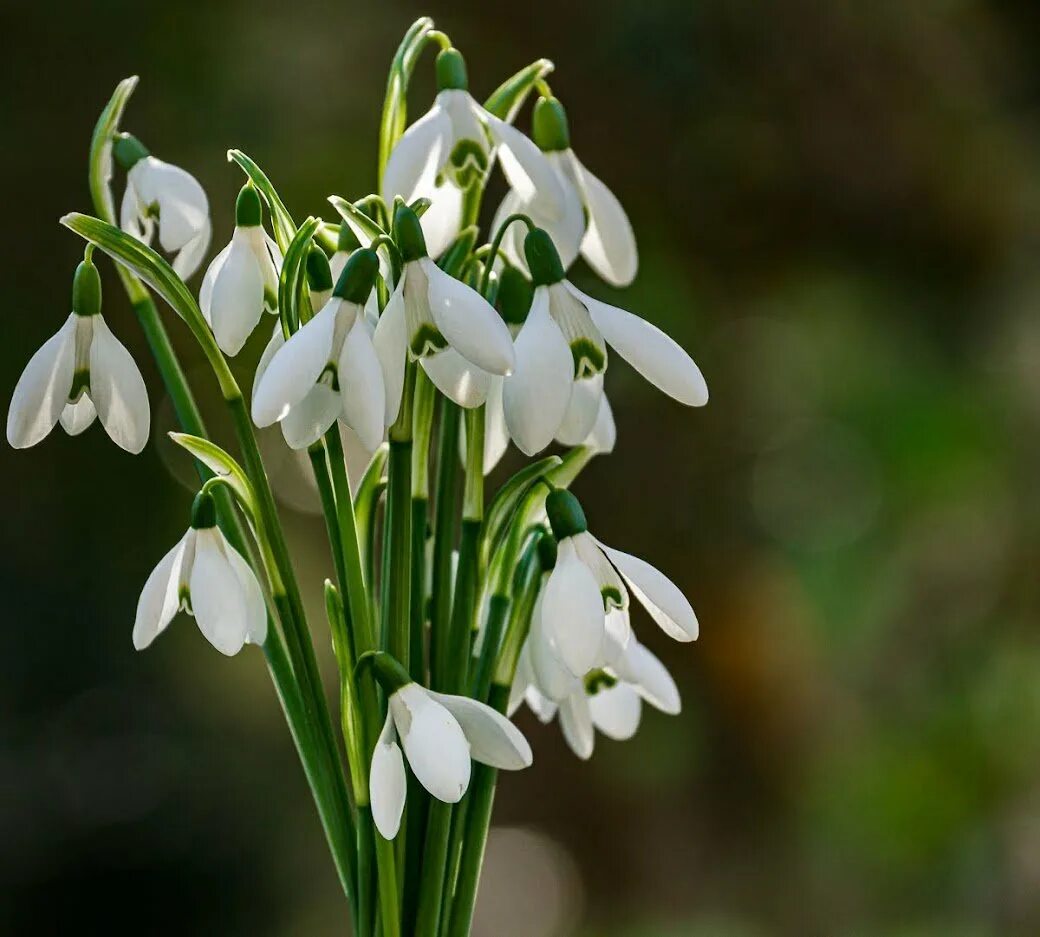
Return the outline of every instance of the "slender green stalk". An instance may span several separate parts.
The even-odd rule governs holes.
[[[440,401],[440,421],[437,454],[436,487],[434,506],[434,543],[431,591],[431,685],[436,690],[446,692],[450,663],[448,658],[452,601],[452,555],[455,539],[460,467],[458,452],[460,408],[445,398]]]

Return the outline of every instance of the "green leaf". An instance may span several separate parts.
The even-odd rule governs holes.
[[[388,483],[385,474],[388,458],[389,446],[385,442],[375,452],[359,483],[353,498],[358,540],[363,551],[367,550],[367,545],[372,543],[372,527],[376,521],[378,502]]]
[[[406,126],[407,112],[406,94],[411,75],[417,58],[425,44],[427,35],[434,25],[430,17],[421,17],[414,22],[404,36],[391,63],[384,102],[379,135],[378,180],[381,187],[385,167],[393,148]]]
[[[510,122],[514,120],[524,101],[536,82],[542,79],[554,70],[554,63],[547,59],[539,59],[509,78],[489,96],[484,105],[489,112],[503,120]]]
[[[336,195],[328,197],[328,201],[337,211],[345,221],[351,224],[355,231],[359,231],[370,240],[388,234],[381,226],[352,203]]]
[[[471,225],[461,231],[458,236],[441,257],[438,263],[439,267],[451,276],[458,278],[464,264],[473,249],[479,234],[479,228],[475,225]]]
[[[237,163],[263,196],[268,205],[271,214],[274,237],[281,251],[285,253],[296,231],[296,225],[281,199],[267,176],[254,161],[240,150],[232,149],[227,152],[228,160]]]
[[[200,437],[178,432],[169,432],[170,438],[213,472],[215,476],[225,480],[233,490],[238,501],[255,517],[255,498],[253,489],[243,469],[230,455],[219,446],[211,441]]]
[[[320,219],[309,217],[293,237],[285,252],[279,280],[279,310],[287,337],[296,331],[303,322],[301,315],[301,301],[303,297],[303,288],[306,282],[306,258],[316,231],[322,223]]]
[[[89,185],[92,199],[96,209],[103,219],[113,224],[116,220],[115,206],[110,187],[112,172],[112,141],[119,130],[124,110],[138,82],[138,76],[132,76],[120,82],[110,100],[101,113],[93,133],[89,155]]]
[[[523,468],[516,473],[499,489],[486,512],[484,525],[482,550],[486,562],[494,553],[524,497],[544,477],[565,463],[559,456],[548,456]]]

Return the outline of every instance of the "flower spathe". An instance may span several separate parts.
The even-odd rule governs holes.
[[[406,796],[405,758],[417,779],[430,794],[445,803],[457,803],[468,789],[472,759],[502,770],[517,770],[530,766],[533,756],[527,740],[506,717],[489,706],[468,697],[430,691],[413,682],[404,682],[389,694],[387,716],[373,753],[369,784],[373,818],[380,835],[392,840],[398,833]]]
[[[512,190],[527,198],[538,194],[548,214],[563,203],[564,192],[547,158],[530,139],[477,103],[467,89],[465,63],[456,49],[445,49],[437,56],[438,93],[431,110],[409,127],[390,155],[383,178],[382,195],[389,206],[397,195],[409,203],[422,196],[433,202],[421,221],[431,256],[438,257],[460,233],[465,195],[473,187],[482,185],[496,155]]]
[[[516,362],[512,340],[507,326],[486,299],[474,289],[445,273],[429,258],[416,214],[403,204],[397,208],[395,224],[404,261],[401,275],[375,328],[374,343],[383,367],[386,392],[386,425],[392,424],[399,412],[407,359],[418,360],[436,387],[459,406],[470,408],[483,404],[487,397],[490,375],[508,375]]]
[[[172,262],[173,270],[183,279],[189,279],[199,267],[209,246],[211,231],[208,199],[202,187],[194,177],[183,169],[153,157],[135,137],[125,134],[114,141],[113,156],[127,172],[127,182],[121,206],[120,223],[123,230],[150,245],[157,227],[159,242],[164,251],[174,256]]]
[[[246,186],[239,195],[236,211],[236,226],[230,243],[218,253],[206,271],[199,293],[200,309],[213,331],[219,347],[229,356],[237,355],[265,312],[278,314],[278,281],[282,258],[277,246],[261,225],[261,206],[259,196],[251,186]]]
[[[192,526],[158,564],[148,578],[139,599],[133,631],[135,649],[144,650],[164,631],[179,611],[183,610],[194,617],[202,634],[221,653],[230,656],[238,653],[245,643],[262,645],[267,636],[267,618],[262,590],[249,564],[229,543],[215,523],[215,510],[209,494],[201,491],[193,507]]]
[[[15,388],[8,413],[7,438],[13,448],[31,447],[47,436],[59,420],[69,436],[83,433],[98,417],[112,441],[127,451],[136,454],[142,451],[149,438],[150,414],[146,386],[133,357],[112,333],[100,312],[101,288],[96,267],[88,259],[77,268],[73,292],[73,311],[59,330],[30,359]]]
[[[681,403],[691,406],[705,405],[709,395],[701,371],[684,349],[657,327],[634,314],[592,298],[565,279],[558,254],[546,231],[534,228],[527,236],[524,247],[536,284],[530,310],[516,340],[516,369],[504,385],[503,402],[506,422],[512,439],[524,453],[531,456],[547,446],[565,423],[568,438],[584,439],[592,430],[600,411],[602,381],[596,381],[606,370],[608,344],[651,383]]]
[[[368,297],[378,264],[374,251],[360,248],[346,265],[333,295],[323,308],[282,344],[278,328],[257,368],[252,401],[253,422],[262,427],[280,421],[286,441],[294,450],[308,447],[324,434],[338,418],[355,431],[366,450],[375,450],[383,438],[385,406],[384,375],[364,309],[355,299]]]
[[[564,269],[569,269],[580,253],[599,276],[612,286],[623,287],[632,283],[638,268],[638,253],[634,233],[623,207],[608,187],[584,166],[570,147],[570,136],[565,113],[558,99],[542,97],[535,105],[533,122],[535,143],[542,149],[559,185],[562,196],[561,202],[550,202],[542,191],[521,191],[513,188],[506,194],[496,213],[492,227],[495,231],[510,216],[517,213],[527,214],[534,224],[547,231],[557,248]],[[503,249],[511,262],[526,270],[522,229],[518,227],[509,230],[502,242]]]

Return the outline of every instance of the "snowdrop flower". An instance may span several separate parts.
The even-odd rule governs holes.
[[[564,269],[569,269],[580,253],[601,278],[617,288],[631,284],[637,272],[638,256],[633,230],[624,209],[611,191],[580,162],[571,147],[567,115],[556,97],[541,97],[536,104],[533,113],[533,140],[545,154],[563,194],[562,202],[550,202],[542,191],[509,190],[498,209],[492,226],[494,232],[513,213],[527,214],[535,224],[548,232],[557,248]],[[507,257],[526,271],[522,229],[514,227],[507,232],[502,245]]]
[[[671,581],[643,560],[602,544],[589,533],[584,513],[577,499],[568,490],[556,489],[547,495],[545,506],[549,521],[558,543],[558,559],[546,585],[541,613],[547,638],[561,661],[574,676],[578,677],[611,661],[618,645],[625,647],[629,639],[627,616],[607,616],[610,609],[627,610],[630,590],[667,635],[678,641],[694,641],[698,633],[697,619],[688,601]]]
[[[140,141],[128,134],[121,134],[113,145],[113,157],[127,173],[127,184],[121,208],[121,228],[147,244],[151,243],[157,221],[159,242],[165,252],[176,255],[172,262],[173,269],[184,280],[190,278],[199,267],[209,245],[211,230],[208,201],[204,191],[196,179],[184,170],[153,157]]]
[[[367,657],[388,696],[388,710],[385,723],[373,753],[370,774],[371,807],[376,827],[385,839],[393,839],[398,833],[406,795],[405,756],[416,778],[431,795],[446,803],[457,803],[468,789],[472,759],[499,769],[517,770],[530,766],[533,759],[531,749],[525,738],[506,717],[487,705],[467,697],[433,692],[413,682],[397,661],[382,651]]]
[[[504,385],[503,400],[506,421],[511,438],[524,453],[531,456],[545,447],[564,424],[568,438],[582,439],[590,433],[599,414],[603,383],[593,381],[606,371],[608,343],[652,384],[685,405],[700,406],[707,402],[708,392],[704,379],[690,356],[660,329],[638,316],[590,297],[567,281],[559,256],[547,232],[536,227],[525,238],[525,252],[535,288],[531,308],[516,341],[516,369]]]
[[[418,360],[437,388],[458,405],[469,408],[481,405],[487,398],[489,375],[508,375],[515,364],[512,338],[505,324],[492,307],[476,290],[443,272],[429,257],[418,218],[407,205],[399,205],[395,213],[395,239],[403,261],[403,270],[376,327],[374,340],[386,380],[386,425],[393,424],[400,407],[407,358]]]
[[[62,328],[43,345],[30,360],[16,385],[8,414],[7,437],[12,448],[31,447],[47,436],[59,420],[69,435],[78,435],[87,429],[98,416],[109,437],[123,449],[135,454],[143,449],[149,437],[150,413],[146,388],[139,370],[131,355],[112,333],[101,314],[101,284],[97,269],[88,256],[78,267],[74,276],[72,311]]]
[[[192,508],[191,526],[182,538],[158,564],[146,582],[139,599],[133,633],[134,646],[139,650],[146,648],[162,633],[180,609],[193,616],[206,639],[220,652],[229,656],[236,654],[245,643],[263,644],[267,634],[267,617],[261,588],[250,566],[229,543],[216,525],[215,505],[210,494],[204,490],[197,495]]]
[[[357,250],[363,247],[355,231],[345,222],[341,222],[337,242],[337,249],[329,261],[331,279],[333,283],[338,280],[350,256]],[[374,329],[379,316],[378,296],[374,286],[364,304],[366,318]],[[389,273],[387,266],[380,256],[380,273],[386,278]]]
[[[277,245],[266,233],[262,225],[262,208],[259,195],[252,185],[247,185],[240,191],[236,204],[236,226],[231,241],[212,261],[203,279],[199,297],[201,311],[213,330],[218,345],[229,356],[237,355],[265,312],[277,314],[279,275],[282,258]]]
[[[284,436],[291,449],[302,449],[312,444],[331,427],[338,417],[356,432],[363,446],[371,452],[382,442],[385,409],[383,373],[362,308],[371,291],[378,265],[375,253],[367,248],[355,251],[345,266],[330,300],[317,314],[258,366],[252,402],[252,417],[260,428],[281,421]]]
[[[555,218],[553,207],[563,202],[563,189],[547,158],[527,137],[480,106],[469,93],[465,62],[459,51],[453,48],[441,51],[436,62],[438,94],[432,108],[406,131],[390,155],[383,178],[382,193],[388,206],[398,194],[408,203],[425,196],[433,202],[421,221],[431,255],[439,256],[460,233],[465,194],[484,180],[497,154],[511,189],[527,199],[540,192],[545,211]]]

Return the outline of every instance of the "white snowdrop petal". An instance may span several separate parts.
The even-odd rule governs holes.
[[[593,430],[598,416],[601,410],[604,397],[603,388],[603,373],[574,381],[566,413],[556,432],[556,439],[564,445],[573,446],[584,444]]]
[[[608,560],[592,535],[586,531],[575,535],[571,539],[580,560],[589,570],[597,582],[604,601],[604,606],[625,608],[628,604],[627,591],[618,573]]]
[[[478,367],[490,373],[504,375],[509,374],[516,365],[512,337],[507,326],[491,305],[475,290],[445,273],[427,257],[419,261],[428,279],[428,293],[431,313],[438,328],[448,342],[465,358]]]
[[[583,192],[588,223],[580,248],[582,254],[599,276],[615,287],[627,287],[635,277],[638,267],[638,255],[634,233],[626,213],[618,200],[604,183],[590,172],[570,153],[576,175]]]
[[[399,195],[407,202],[411,202],[415,197],[428,195],[425,190],[431,187],[439,166],[447,154],[445,150],[451,130],[451,119],[436,102],[427,113],[407,129],[392,151],[384,171],[382,194],[387,205],[393,206],[394,196]]]
[[[280,320],[275,322],[272,334],[259,359],[254,376],[252,388],[252,400],[255,400],[257,390],[262,378],[275,354],[286,343]]]
[[[651,323],[629,312],[602,302],[583,293],[571,284],[566,283],[567,289],[587,307],[594,323],[607,343],[613,348],[646,379],[667,394],[682,403],[691,406],[702,406],[708,402],[708,390],[701,372],[687,352],[665,333]]]
[[[542,724],[548,724],[556,716],[558,709],[558,704],[549,699],[534,686],[529,686],[525,695],[525,699],[529,707]]]
[[[471,769],[470,748],[460,725],[442,704],[433,699],[427,692],[413,683],[403,687],[391,696],[390,705],[409,765],[418,780],[431,795],[446,803],[458,803],[468,787]]]
[[[357,319],[344,341],[338,366],[338,379],[345,422],[354,430],[363,447],[369,451],[374,451],[382,441],[386,406],[382,367],[363,319],[363,309],[358,309]]]
[[[332,300],[312,320],[302,327],[274,354],[261,377],[257,379],[252,399],[252,417],[257,426],[267,426],[285,417],[292,406],[300,402],[316,382],[329,361],[339,300]]]
[[[164,556],[150,574],[143,588],[138,602],[132,636],[134,646],[138,651],[148,647],[169,624],[175,616],[179,608],[179,584],[181,577],[186,545],[187,534]]]
[[[512,718],[523,702],[526,691],[532,680],[528,658],[528,653],[529,638],[523,645],[519,654],[512,684],[506,712],[508,717]]]
[[[150,411],[146,387],[142,376],[130,352],[121,344],[108,327],[101,315],[93,317],[93,336],[90,348],[90,394],[99,418],[107,433],[115,443],[127,451],[135,454],[143,450],[148,441],[150,428]]]
[[[203,635],[221,653],[231,656],[240,651],[249,633],[249,608],[246,596],[220,544],[216,527],[196,531],[196,554],[190,577],[189,586],[192,612]]]
[[[245,642],[259,646],[265,642],[267,637],[267,616],[265,600],[261,586],[253,570],[243,557],[227,542],[222,533],[218,533],[228,562],[237,580],[245,600],[247,619]]]
[[[384,839],[393,840],[398,833],[406,800],[407,782],[402,753],[397,743],[393,724],[392,713],[388,711],[385,723],[372,755],[369,784],[371,808],[375,826]]]
[[[441,352],[426,356],[419,362],[439,391],[455,403],[464,408],[471,409],[481,405],[486,401],[492,375],[472,364],[451,347]]]
[[[342,411],[342,397],[324,381],[320,381],[311,387],[303,399],[292,406],[284,419],[280,421],[283,436],[289,448],[298,451],[303,450],[313,444],[331,428]]]
[[[504,414],[511,438],[525,455],[532,456],[549,445],[564,419],[570,401],[574,366],[571,351],[559,327],[550,315],[547,289],[538,288],[529,313],[516,339],[516,366],[512,375],[505,379],[503,391]]]
[[[431,205],[421,217],[420,222],[430,257],[437,258],[450,246],[460,233],[464,198],[461,190],[450,181],[442,181],[440,185],[424,188],[424,195],[431,199]]]
[[[600,547],[622,576],[632,592],[666,634],[678,641],[690,641],[697,639],[699,627],[695,614],[689,602],[676,585],[650,564],[639,558],[598,542]]]
[[[485,122],[491,135],[497,146],[497,155],[501,162],[503,171],[511,187],[522,201],[530,202],[537,196],[544,211],[552,218],[559,217],[563,209],[564,195],[559,181],[544,153],[527,137],[515,128],[481,108],[480,119]]]
[[[619,741],[628,740],[634,736],[638,728],[641,716],[641,700],[636,690],[627,684],[619,682],[612,687],[602,689],[587,699],[593,725],[610,738]]]
[[[204,275],[199,294],[199,307],[207,323],[212,327],[212,320],[210,312],[213,286],[232,250],[233,242],[229,242],[214,258],[209,265]]]
[[[159,236],[161,245],[165,251],[170,253],[181,250],[209,224],[208,200],[202,187],[192,175],[181,168],[148,155],[134,165],[128,173],[129,180],[135,187],[142,202],[147,206],[157,204],[159,209]]]
[[[72,313],[57,333],[52,336],[35,352],[23,371],[14,390],[8,413],[7,440],[13,448],[25,448],[40,442],[54,427],[62,413],[72,386],[74,373],[74,343],[77,317]]]
[[[484,473],[489,474],[505,454],[509,443],[509,434],[505,419],[503,397],[504,378],[498,376],[490,376],[485,412]]]
[[[594,752],[594,731],[589,704],[583,689],[559,703],[559,714],[560,726],[567,744],[578,757],[587,761]]]
[[[659,710],[670,715],[677,715],[681,710],[681,698],[675,681],[662,662],[648,649],[633,639],[624,657],[619,673],[626,682],[631,683],[642,698]]]
[[[599,586],[589,569],[580,561],[571,538],[566,538],[559,543],[557,563],[549,578],[541,611],[545,632],[561,659],[574,675],[579,677],[598,664],[604,633],[604,610]]]
[[[60,417],[60,422],[64,430],[71,436],[79,435],[92,425],[97,416],[96,409],[88,394],[83,393],[75,404],[66,404]]]
[[[221,349],[230,356],[237,355],[263,315],[264,291],[263,275],[246,230],[238,228],[231,241],[231,249],[212,285],[209,317],[214,334]]]
[[[200,266],[209,247],[212,230],[210,224],[207,220],[200,232],[183,247],[173,259],[172,266],[175,272],[185,281],[191,278]]]
[[[530,682],[534,684],[541,694],[551,701],[557,701],[567,698],[580,686],[580,681],[567,667],[561,659],[546,631],[543,612],[545,597],[545,588],[538,592],[532,613],[528,639],[525,645],[527,652],[531,678]]]
[[[533,760],[531,749],[526,739],[510,720],[490,706],[464,696],[436,693],[431,691],[430,695],[444,706],[457,720],[469,744],[472,759],[499,769],[518,770],[530,766]]]
[[[629,610],[621,608],[613,608],[606,614],[603,653],[603,666],[613,667],[624,658],[629,646],[633,641]]]
[[[388,427],[396,420],[401,404],[407,356],[407,326],[403,290],[404,280],[403,276],[390,297],[377,323],[373,337],[373,343],[383,374],[385,401],[384,425]]]
[[[599,411],[593,429],[583,443],[598,454],[610,454],[615,448],[617,437],[617,432],[612,410],[605,392],[600,399]]]

